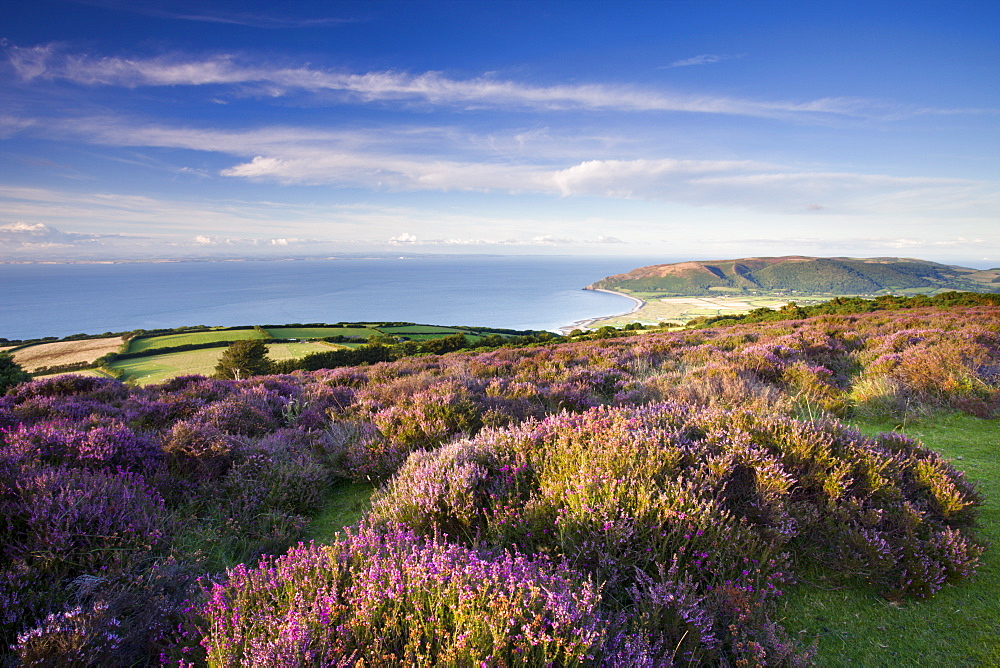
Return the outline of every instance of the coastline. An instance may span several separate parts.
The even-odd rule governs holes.
[[[635,296],[611,290],[599,288],[586,287],[584,290],[597,291],[624,297],[634,302],[633,306],[630,310],[625,312],[589,318],[575,321],[570,325],[559,328],[560,333],[567,336],[572,330],[587,326],[597,321],[615,317],[626,316],[634,313],[646,306],[647,302]]]

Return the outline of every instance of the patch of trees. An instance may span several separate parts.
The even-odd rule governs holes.
[[[0,354],[0,395],[4,394],[8,388],[31,379],[31,377],[13,358],[9,353],[4,352]]]
[[[258,375],[263,375],[271,373],[274,367],[274,362],[267,356],[268,350],[264,341],[259,339],[239,340],[231,342],[223,353],[215,369],[215,377],[223,379],[231,379],[238,380]]]

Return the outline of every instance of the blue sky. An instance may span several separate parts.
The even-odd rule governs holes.
[[[998,2],[860,2],[594,1],[202,2],[6,0],[0,24],[0,259],[220,255],[305,255],[376,252],[625,255],[704,259],[783,254],[918,257],[984,267],[1000,265],[1000,6]]]

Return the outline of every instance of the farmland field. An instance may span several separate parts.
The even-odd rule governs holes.
[[[80,369],[66,372],[36,376],[34,378],[43,379],[52,378],[60,376],[75,375],[89,377],[106,378],[110,376],[98,369],[89,368],[91,369]]]
[[[26,371],[31,372],[42,367],[52,367],[84,362],[90,363],[107,354],[117,352],[122,343],[122,337],[109,337],[107,338],[63,341],[33,345],[14,351],[12,355],[15,361],[23,367]]]
[[[177,376],[194,374],[212,376],[215,366],[226,348],[218,347],[204,349],[155,355],[116,361],[110,366],[125,371],[121,379],[125,381],[132,380],[143,385],[163,382]],[[322,343],[302,342],[270,344],[268,348],[270,358],[275,361],[298,358],[315,352],[326,352],[339,346]]]
[[[275,338],[314,339],[337,336],[354,336],[367,338],[378,333],[375,329],[363,327],[273,327],[266,330]]]
[[[111,364],[111,368],[120,369],[124,372],[122,381],[135,381],[142,385],[160,383],[177,376],[194,374],[211,375],[225,349],[221,347],[181,352],[147,356],[139,358],[117,361]]]
[[[468,333],[469,330],[448,327],[428,325],[408,325],[404,326],[400,326],[380,327],[379,330],[387,334],[409,336],[418,334],[437,335],[437,336],[458,333]]]
[[[386,333],[395,336],[399,336],[412,341],[420,342],[433,340],[442,338],[440,333],[436,334],[426,333],[413,333],[391,332]],[[457,333],[462,333],[471,340],[474,340],[480,337],[464,332],[454,332]]]
[[[297,359],[313,353],[322,352],[327,352],[335,348],[343,347],[336,344],[329,344],[322,342],[298,342],[294,343],[277,343],[268,345],[268,355],[272,360],[277,361],[289,359]]]
[[[262,338],[258,332],[251,329],[245,330],[215,330],[192,332],[187,332],[137,339],[131,342],[128,352],[132,353],[155,349],[185,345],[211,343],[223,341],[231,341]]]

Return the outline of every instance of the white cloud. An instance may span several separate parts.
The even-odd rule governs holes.
[[[48,249],[70,248],[82,246],[96,246],[111,240],[119,239],[121,235],[111,234],[96,234],[68,233],[42,223],[25,223],[20,221],[10,224],[0,225],[0,249],[8,251],[18,251]]]
[[[221,246],[228,247],[261,247],[274,246],[285,247],[315,243],[310,240],[294,238],[234,238],[218,236],[205,235],[201,234],[194,237],[192,243],[197,246],[208,247],[217,247]]]
[[[302,185],[328,185],[384,191],[455,191],[547,194],[648,200],[703,206],[733,207],[775,212],[873,213],[883,215],[936,211],[981,217],[1000,215],[1000,186],[995,183],[965,179],[917,177],[814,170],[753,160],[684,160],[668,157],[620,159],[582,159],[566,148],[573,140],[547,134],[545,145],[518,155],[496,154],[493,144],[514,144],[522,133],[514,130],[510,138],[469,136],[447,127],[408,127],[339,132],[289,127],[269,127],[237,131],[131,124],[125,119],[102,117],[64,121],[54,134],[96,143],[122,146],[180,148],[218,153],[238,159],[216,173],[227,178]],[[611,153],[616,149],[587,146],[577,147],[575,153]],[[181,167],[180,173],[199,173]]]
[[[413,244],[418,242],[418,238],[414,235],[409,233],[403,233],[398,236],[390,238],[389,241],[390,244]]]
[[[98,57],[75,53],[65,53],[59,44],[30,47],[7,47],[8,59],[22,80],[60,79],[86,85],[117,86],[131,88],[150,86],[235,86],[244,94],[248,85],[268,96],[281,96],[296,92],[338,94],[337,102],[415,102],[463,108],[492,107],[498,108],[608,110],[640,112],[684,112],[790,118],[835,117],[895,118],[904,115],[935,113],[966,113],[962,110],[910,109],[857,98],[824,98],[806,101],[766,101],[706,95],[692,95],[642,87],[596,83],[542,86],[485,76],[459,80],[434,71],[419,73],[388,71],[355,73],[299,66],[280,67],[242,62],[235,56],[226,54],[197,59],[179,56],[160,56],[149,58]],[[675,61],[675,66],[703,64],[738,56],[705,54],[682,61]]]
[[[716,54],[701,54],[690,58],[673,61],[669,67],[681,67],[703,65],[716,63],[731,59],[743,57],[738,55]]]

